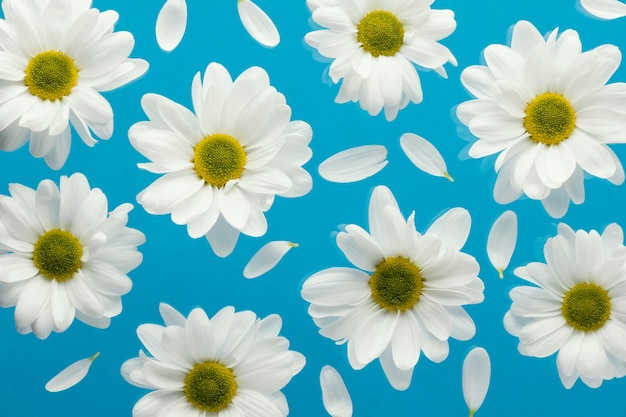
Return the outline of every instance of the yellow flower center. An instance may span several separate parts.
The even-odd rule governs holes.
[[[575,127],[576,117],[575,111],[571,104],[564,96],[554,93],[543,93],[529,102],[525,111],[524,126],[526,130],[530,135],[532,141],[550,146],[558,144],[569,137],[572,133]]]
[[[423,278],[421,275],[420,268],[404,257],[399,256],[386,258],[376,266],[376,268],[369,281],[373,300],[380,306],[389,311],[404,311],[411,308],[418,302],[423,286]]]
[[[83,253],[83,249],[78,239],[69,232],[58,229],[51,229],[40,236],[34,246],[33,255],[33,263],[39,270],[42,275],[51,280],[56,280],[62,282],[71,279],[74,275],[81,267],[81,258]]]
[[[223,187],[229,180],[241,178],[246,162],[246,154],[244,148],[237,139],[225,134],[212,134],[202,139],[195,147],[193,161],[195,170],[200,177],[208,184],[218,187]]]
[[[62,99],[64,96],[68,96],[78,81],[78,70],[73,59],[62,52],[58,51],[47,51],[38,54],[31,59],[26,68],[24,82],[31,94],[45,100],[53,101]]]
[[[185,378],[183,390],[189,403],[198,409],[208,412],[217,412],[227,407],[231,402],[237,391],[237,384],[233,375],[232,370],[217,362],[207,361],[195,365],[189,372]]]
[[[363,49],[375,57],[382,56],[393,56],[398,52],[403,44],[405,31],[403,26],[397,17],[388,11],[380,10],[376,10],[365,15],[357,25],[357,40],[362,44]]]
[[[611,310],[611,301],[607,291],[603,288],[593,283],[580,283],[573,287],[565,294],[561,308],[562,313],[567,323],[575,329],[587,332],[597,330],[602,327],[609,318]]]

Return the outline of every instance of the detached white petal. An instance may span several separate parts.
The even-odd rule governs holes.
[[[167,0],[158,15],[156,25],[156,36],[159,47],[168,52],[176,48],[182,39],[186,29],[187,19],[187,6],[185,0]]]
[[[247,279],[255,278],[267,272],[273,268],[291,248],[299,246],[298,244],[287,241],[272,241],[263,246],[250,260],[244,269],[243,274]]]
[[[319,174],[325,179],[332,182],[345,183],[359,181],[369,177],[380,171],[388,162],[386,159],[387,155],[387,151],[385,147],[381,145],[365,145],[342,151],[330,157],[321,163],[318,169]]]
[[[46,384],[45,389],[50,392],[57,392],[65,390],[75,385],[83,379],[87,374],[93,361],[99,356],[99,351],[91,357],[79,360],[70,365],[64,369],[54,377]]]
[[[466,357],[463,363],[462,374],[462,386],[464,398],[470,412],[469,415],[472,417],[482,404],[485,398],[490,382],[491,367],[489,355],[483,347],[478,347],[471,350]]]
[[[592,15],[602,19],[613,19],[626,16],[626,4],[623,3],[617,0],[581,0],[580,3],[585,10]]]
[[[517,235],[517,216],[513,211],[508,210],[501,215],[494,223],[489,233],[487,243],[487,253],[490,261],[499,274],[499,278],[503,278],[503,271],[507,268],[516,245]]]
[[[445,162],[437,149],[428,141],[422,137],[411,133],[406,133],[401,136],[400,143],[402,149],[406,155],[416,167],[425,172],[434,176],[444,177],[451,181],[454,181],[448,172]]]
[[[331,366],[327,365],[322,368],[320,375],[320,381],[323,403],[326,410],[332,417],[351,417],[353,412],[353,407],[351,398],[343,380],[339,373]]]
[[[249,0],[238,0],[237,6],[240,19],[245,28],[252,37],[258,42],[267,47],[275,47],[280,41],[280,37],[277,28],[267,14],[254,3]]]

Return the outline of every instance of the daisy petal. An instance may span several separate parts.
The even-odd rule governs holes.
[[[365,145],[342,151],[330,157],[321,163],[318,169],[321,176],[326,180],[339,183],[346,183],[359,181],[372,176],[384,168],[387,163],[387,151],[385,147],[381,145]]]
[[[623,3],[617,0],[580,0],[581,6],[589,13],[601,19],[613,19],[626,16],[626,4]]]
[[[239,16],[243,25],[250,35],[258,42],[267,47],[276,47],[280,41],[280,37],[277,28],[267,14],[254,3],[249,0],[238,0],[237,5]]]
[[[499,278],[503,278],[503,271],[507,268],[516,245],[517,235],[517,216],[513,211],[509,210],[501,215],[494,223],[489,233],[487,243],[487,253],[490,261],[499,274]]]
[[[483,347],[478,347],[471,350],[466,357],[463,363],[462,374],[462,384],[464,399],[470,411],[470,417],[481,406],[484,400],[490,383],[491,367],[489,355]]]
[[[320,375],[320,382],[322,393],[323,403],[326,410],[332,417],[351,417],[353,410],[352,401],[341,375],[331,366],[327,365],[322,368]]]
[[[263,246],[250,260],[244,269],[243,274],[247,279],[256,278],[264,274],[273,268],[291,248],[299,246],[298,244],[287,241],[272,241]]]
[[[159,46],[164,50],[169,52],[176,48],[182,39],[185,32],[187,21],[187,6],[185,0],[167,0],[158,15],[156,25],[156,35]]]
[[[50,392],[56,392],[63,391],[79,383],[87,374],[93,361],[99,356],[99,351],[91,357],[79,360],[70,365],[64,369],[54,377],[46,384],[45,389]]]
[[[416,167],[429,174],[435,176],[444,177],[451,181],[455,181],[448,173],[445,162],[437,149],[427,140],[417,135],[410,133],[406,133],[401,136],[400,143],[402,149],[406,155]]]

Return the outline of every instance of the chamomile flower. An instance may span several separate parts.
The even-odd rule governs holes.
[[[157,18],[156,27],[156,35],[158,44],[164,50],[169,52],[177,47],[185,33],[187,22],[187,7],[186,0],[167,0],[164,4]],[[237,0],[237,9],[240,19],[246,30],[256,41],[265,46],[270,47],[276,47],[280,41],[280,38],[278,30],[269,16],[251,0]]]
[[[626,5],[624,2],[617,0],[580,0],[580,3],[584,10],[596,17],[607,20],[614,19],[626,16]]]
[[[604,45],[583,53],[578,33],[568,29],[558,36],[555,29],[544,39],[534,26],[526,21],[520,21],[514,27],[510,47],[502,45],[490,45],[483,51],[487,66],[470,66],[463,71],[461,79],[465,87],[477,98],[463,103],[457,107],[457,116],[478,139],[470,148],[469,155],[475,158],[496,154],[495,169],[498,174],[494,191],[495,200],[504,204],[515,200],[523,193],[532,199],[541,200],[548,213],[554,217],[562,217],[567,211],[570,200],[577,204],[584,202],[583,173],[621,184],[624,179],[624,171],[616,155],[606,144],[626,142],[626,83],[605,84],[621,63],[621,54],[616,46]]]
[[[206,236],[216,254],[223,257],[232,253],[240,232],[257,238],[266,232],[267,224],[264,214],[272,205],[275,196],[296,197],[308,193],[312,186],[311,176],[301,167],[312,155],[309,145],[312,133],[309,125],[301,121],[290,121],[291,111],[285,102],[285,97],[270,86],[267,73],[260,67],[248,68],[234,82],[222,64],[210,63],[201,82],[200,72],[193,79],[192,96],[195,114],[184,107],[162,96],[147,93],[142,100],[142,106],[151,121],[135,123],[129,131],[131,145],[153,162],[138,164],[142,169],[164,175],[141,192],[137,198],[147,212],[154,214],[170,214],[174,223],[187,225],[188,234],[194,238]]]
[[[70,123],[88,147],[97,143],[91,132],[101,139],[109,139],[113,132],[113,111],[109,103],[100,93],[118,88],[136,79],[148,69],[148,63],[144,60],[127,58],[134,47],[134,38],[130,32],[112,32],[119,15],[113,11],[102,12],[91,7],[91,0],[41,0],[37,1],[3,0],[2,7],[4,18],[0,27],[0,56],[3,63],[0,73],[0,150],[13,151],[26,143],[30,137],[30,153],[35,157],[42,157],[51,168],[60,170],[68,157],[71,140]]]
[[[305,41],[322,55],[333,60],[328,71],[333,83],[343,80],[336,99],[337,103],[356,102],[371,115],[378,115],[383,108],[387,120],[393,120],[409,102],[418,103],[422,102],[422,90],[419,76],[414,65],[433,70],[446,77],[443,65],[449,62],[456,66],[456,61],[450,50],[437,42],[450,35],[456,28],[453,11],[449,10],[434,10],[429,7],[432,1],[410,0],[403,1],[389,0],[306,0],[314,21],[325,29],[310,32],[305,37]]]
[[[204,310],[196,308],[185,318],[170,307],[162,304],[161,311],[166,325],[144,324],[137,329],[138,336],[151,356],[140,350],[139,357],[130,359],[122,365],[121,372],[126,381],[138,387],[154,390],[140,399],[133,408],[133,417],[160,415],[183,417],[212,416],[269,417],[286,417],[289,411],[286,399],[280,390],[304,367],[305,359],[303,355],[289,349],[289,341],[278,335],[282,325],[281,318],[274,314],[260,320],[252,311],[235,312],[234,307],[225,307],[209,319]]]
[[[341,344],[347,342],[348,359],[353,369],[361,369],[378,357],[391,386],[401,391],[409,387],[414,368],[422,351],[430,361],[441,362],[449,355],[448,339],[469,340],[475,333],[474,322],[461,306],[482,302],[484,285],[478,277],[479,266],[474,257],[460,251],[468,236],[471,220],[468,212],[460,208],[451,209],[435,221],[423,235],[416,231],[413,214],[405,221],[391,192],[384,185],[374,188],[369,207],[369,233],[352,223],[336,236],[337,244],[349,261],[359,268],[334,267],[315,273],[304,282],[300,295],[311,304],[308,311],[320,329],[320,334]]]
[[[556,359],[559,377],[566,388],[570,389],[579,377],[589,387],[597,388],[606,380],[626,375],[626,320],[626,248],[623,244],[623,232],[620,226],[614,223],[606,227],[601,235],[594,230],[588,232],[581,230],[574,232],[569,226],[560,223],[557,236],[548,239],[544,247],[546,263],[534,262],[515,270],[515,275],[535,285],[514,287],[509,293],[513,302],[504,319],[505,330],[519,338],[518,349],[522,355],[544,358],[558,352]]]
[[[0,255],[0,307],[15,307],[15,325],[20,334],[33,332],[40,339],[47,338],[51,332],[64,332],[76,318],[94,327],[105,328],[109,326],[111,317],[117,316],[122,310],[121,296],[130,291],[132,283],[127,274],[141,263],[143,257],[136,247],[146,241],[142,232],[126,227],[132,204],[123,204],[108,214],[107,198],[99,188],[91,189],[85,175],[78,173],[69,177],[61,176],[60,189],[50,179],[40,182],[36,191],[20,184],[9,184],[10,196],[0,196],[0,246],[8,249],[9,253]]]

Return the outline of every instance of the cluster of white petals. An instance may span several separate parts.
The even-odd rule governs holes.
[[[584,53],[577,31],[567,30],[557,36],[557,30],[552,31],[545,39],[530,22],[520,21],[514,27],[510,46],[492,44],[484,50],[485,65],[470,66],[463,71],[461,78],[464,86],[477,98],[458,105],[457,116],[478,139],[470,148],[469,155],[475,158],[496,154],[495,169],[498,174],[494,190],[494,198],[501,204],[512,202],[524,194],[532,199],[541,200],[548,213],[555,218],[562,217],[567,211],[570,200],[579,205],[585,200],[583,179],[585,173],[620,184],[624,181],[623,167],[615,154],[606,144],[626,142],[626,83],[606,83],[621,63],[621,52],[614,45],[602,45]]]
[[[390,190],[382,185],[374,189],[369,206],[369,232],[352,223],[337,235],[337,244],[348,260],[358,268],[334,267],[315,273],[304,282],[300,295],[311,304],[308,311],[324,336],[348,346],[348,359],[353,369],[361,369],[378,357],[388,379],[394,388],[401,390],[409,388],[414,368],[422,352],[432,361],[441,362],[449,355],[448,339],[469,340],[475,333],[474,323],[462,305],[482,303],[484,284],[477,276],[479,267],[474,257],[460,251],[469,234],[471,220],[468,212],[461,208],[451,209],[438,218],[423,235],[415,230],[414,213],[406,220],[402,215],[395,199]]]
[[[141,59],[128,58],[134,46],[134,38],[130,32],[113,32],[118,15],[115,11],[100,11],[91,7],[91,0],[5,0],[1,3],[5,19],[0,21],[0,59],[3,63],[0,69],[0,150],[12,151],[22,146],[30,139],[30,153],[35,157],[42,157],[51,168],[60,170],[68,157],[71,140],[70,124],[89,147],[96,143],[92,133],[102,139],[109,139],[113,132],[113,111],[109,103],[100,93],[118,88],[136,79],[148,69],[148,63]]]

